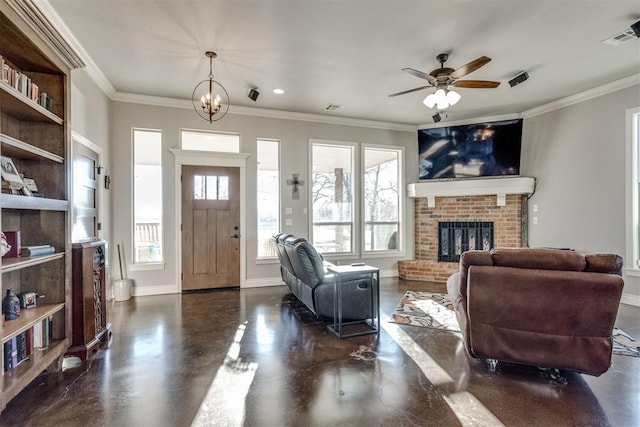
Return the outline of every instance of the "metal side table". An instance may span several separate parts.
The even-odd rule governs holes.
[[[328,271],[335,274],[334,289],[334,305],[333,303],[334,317],[333,324],[328,324],[328,329],[340,338],[345,338],[362,335],[378,333],[380,329],[379,284],[379,268],[361,264],[357,265],[329,266]],[[344,322],[342,316],[342,283],[349,280],[359,279],[368,278],[371,284],[369,291],[371,304],[371,317],[361,320]],[[351,332],[347,332],[346,329],[351,329]]]

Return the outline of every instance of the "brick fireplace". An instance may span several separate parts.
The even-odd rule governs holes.
[[[409,196],[414,198],[414,260],[398,261],[399,277],[411,280],[445,282],[450,275],[459,269],[459,262],[438,262],[438,247],[439,241],[438,224],[444,222],[474,222],[493,223],[493,247],[520,247],[526,245],[526,212],[522,212],[526,205],[526,195],[533,192],[534,178],[514,177],[510,178],[473,180],[469,182],[460,181],[438,182],[423,182],[409,185]]]

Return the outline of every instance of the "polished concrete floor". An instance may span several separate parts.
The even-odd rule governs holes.
[[[613,367],[599,378],[565,372],[566,383],[559,382],[535,370],[505,364],[492,371],[484,361],[469,358],[455,333],[389,323],[385,320],[406,290],[444,292],[444,285],[383,278],[381,291],[382,333],[340,340],[288,295],[285,287],[219,291],[204,293],[142,297],[110,304],[113,335],[110,345],[89,361],[57,373],[43,374],[11,402],[0,416],[0,425],[61,426],[453,426],[462,425],[605,426],[640,426],[640,358],[613,355]],[[622,305],[617,325],[634,337],[640,337],[640,308]]]

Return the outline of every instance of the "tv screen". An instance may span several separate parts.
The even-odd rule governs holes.
[[[519,175],[520,163],[522,128],[522,119],[509,120],[443,127],[418,130],[419,156],[419,179],[425,179],[465,178],[510,175]]]

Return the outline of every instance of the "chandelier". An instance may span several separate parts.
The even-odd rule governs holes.
[[[214,79],[212,67],[212,60],[218,56],[214,51],[208,51],[204,54],[209,58],[210,66],[210,70],[208,78],[197,84],[192,94],[192,103],[199,116],[212,123],[221,119],[225,116],[229,108],[229,96],[224,86]]]
[[[430,108],[434,108],[434,106],[439,110],[443,110],[447,108],[456,104],[460,100],[461,96],[455,91],[446,89],[446,86],[438,86],[436,91],[425,98],[423,102],[426,107]]]

